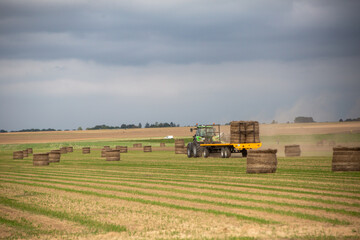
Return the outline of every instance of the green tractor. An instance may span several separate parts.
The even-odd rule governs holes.
[[[203,155],[204,157],[208,157],[209,156],[209,152],[207,148],[202,147],[201,144],[221,144],[220,133],[220,125],[216,125],[214,124],[212,125],[196,125],[196,127],[190,129],[191,132],[196,131],[195,135],[193,137],[193,142],[188,143],[187,148],[187,155],[189,158],[192,157],[199,157]]]

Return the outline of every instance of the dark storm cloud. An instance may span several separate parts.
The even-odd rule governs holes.
[[[136,64],[146,64],[152,62],[185,63],[201,62],[208,63],[217,63],[227,61],[240,61],[269,59],[290,60],[358,55],[360,51],[359,43],[360,39],[359,15],[356,10],[360,7],[360,1],[205,1],[186,1],[175,4],[167,4],[163,3],[153,6],[140,1],[133,3],[114,1],[66,2],[20,1],[1,1],[0,6],[0,31],[1,35],[0,50],[2,58],[21,59],[38,59],[45,60],[71,58],[107,63],[131,65]]]
[[[292,121],[299,115],[312,116],[317,121],[336,121],[340,118],[360,117],[360,98],[358,93],[360,88],[360,16],[358,12],[360,1],[351,0],[343,1],[328,0],[260,1],[156,0],[152,1],[144,0],[125,1],[113,0],[96,1],[90,0],[48,0],[2,0],[0,4],[0,112],[7,113],[0,116],[0,129],[43,128],[66,128],[89,127],[98,124],[118,125],[124,123],[171,121],[183,124],[214,122],[225,123],[231,120]],[[199,107],[198,103],[206,102]]]

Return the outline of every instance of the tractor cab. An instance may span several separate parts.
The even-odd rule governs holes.
[[[220,125],[197,125],[196,128],[192,129],[193,128],[190,129],[191,131],[196,130],[196,132],[194,136],[193,137],[194,142],[196,142],[202,144],[220,143]]]

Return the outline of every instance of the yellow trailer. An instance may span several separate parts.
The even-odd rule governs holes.
[[[231,153],[235,153],[239,152],[242,153],[243,157],[247,157],[247,150],[260,148],[262,145],[261,141],[260,143],[228,143],[208,144],[199,144],[202,149],[202,154],[205,158],[209,156],[211,152],[220,152],[220,156],[223,158],[229,158],[231,155]]]
[[[213,153],[220,153],[221,158],[229,158],[232,153],[242,153],[243,158],[247,156],[247,150],[260,148],[263,144],[261,142],[253,143],[225,143],[221,141],[220,125],[206,125],[200,126],[196,125],[196,133],[193,137],[193,142],[190,142],[187,147],[187,157],[198,157],[202,156],[206,158]],[[195,129],[190,128],[191,132]]]

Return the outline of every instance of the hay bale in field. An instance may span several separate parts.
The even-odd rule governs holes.
[[[117,150],[121,151],[119,152],[122,153],[127,153],[128,151],[128,147],[126,146],[117,146],[116,149]]]
[[[110,150],[111,150],[110,146],[104,146],[103,149]]]
[[[187,154],[187,149],[184,145],[184,147],[179,148],[181,147],[175,148],[175,154]]]
[[[133,147],[136,148],[142,148],[142,143],[137,143],[133,144]]]
[[[152,147],[150,146],[144,146],[143,151],[146,152],[152,152]]]
[[[106,157],[106,161],[120,161],[120,150],[109,150],[105,152]]]
[[[350,148],[346,147],[334,147],[333,150],[332,167],[332,171],[360,171],[360,147],[354,147]]]
[[[112,149],[108,150],[105,148],[104,147],[101,151],[101,157],[106,157],[106,152],[111,150]]]
[[[277,151],[276,149],[269,149],[267,150],[250,150],[248,151],[247,160],[247,173],[275,173],[277,168],[277,159],[276,155]]]
[[[67,152],[73,152],[73,147],[72,146],[68,146],[67,148]]]
[[[32,154],[33,153],[33,149],[31,148],[27,148],[28,154]]]
[[[90,154],[90,147],[83,147],[82,149],[82,153],[85,154]]]
[[[28,157],[28,151],[27,150],[23,150],[23,157]]]
[[[259,123],[256,121],[232,121],[230,124],[230,142],[233,143],[256,143],[260,142],[259,129]]]
[[[160,147],[166,147],[166,144],[164,143],[160,143]]]
[[[285,156],[288,157],[300,156],[301,154],[301,150],[299,145],[286,145],[285,148]]]
[[[186,154],[186,150],[185,143],[184,139],[175,139],[175,154]]]
[[[62,154],[66,154],[67,152],[67,147],[61,147],[60,150],[61,155]]]
[[[13,153],[13,159],[23,159],[23,151],[16,151],[14,152]]]
[[[175,144],[175,147],[182,147],[186,144],[185,143],[184,139],[176,139],[174,140]]]
[[[60,150],[51,150],[53,151],[49,152],[49,162],[51,163],[60,162],[60,159],[61,155]]]
[[[38,154],[33,154],[33,165],[36,166],[42,166],[49,165],[49,153],[40,153]]]

